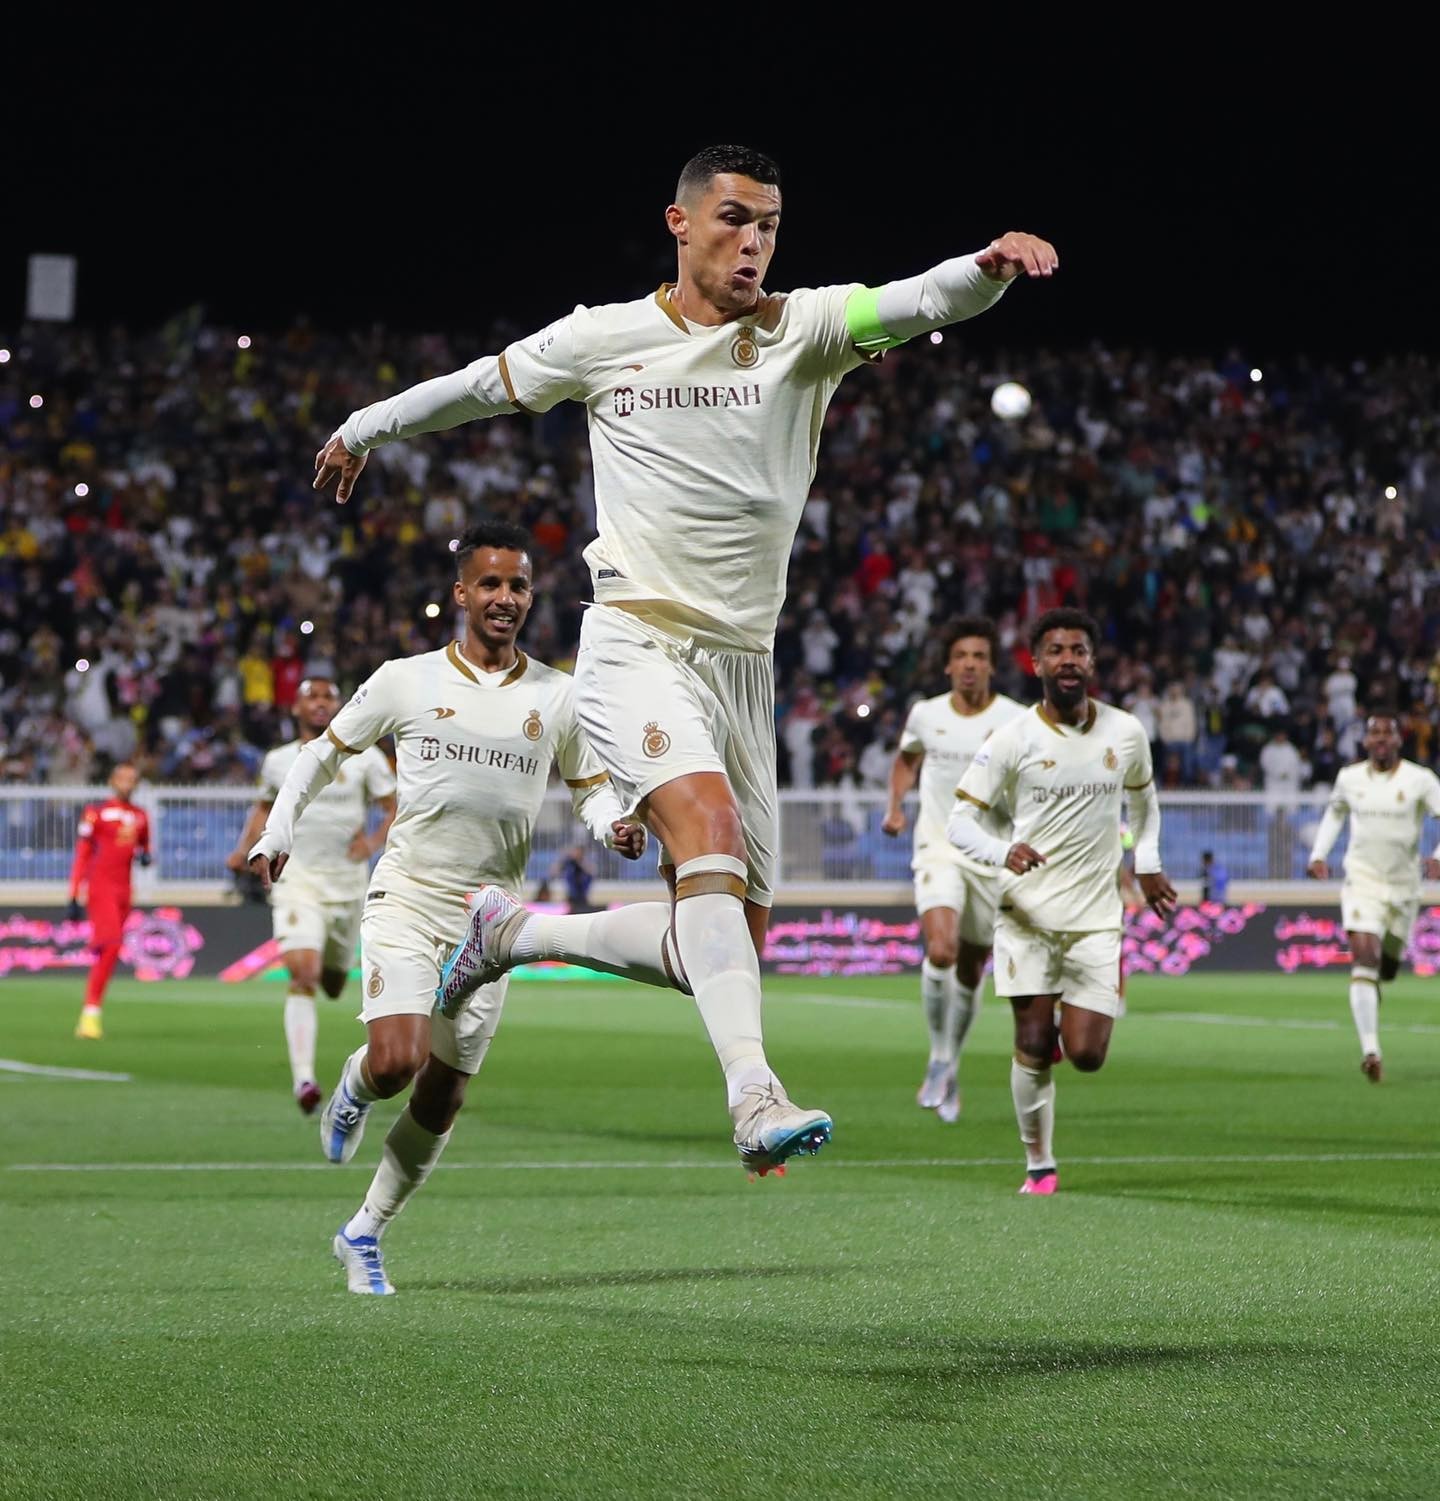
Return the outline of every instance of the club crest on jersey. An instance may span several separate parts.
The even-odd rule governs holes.
[[[731,357],[736,366],[743,369],[751,368],[758,362],[759,350],[755,341],[753,329],[743,324],[731,347]]]
[[[539,740],[545,731],[538,709],[532,709],[522,727],[525,737],[532,742]]]
[[[1107,770],[1115,770],[1118,766],[1118,759],[1113,748],[1107,748],[1103,760],[1103,764]]]
[[[366,988],[368,996],[372,999],[377,998],[384,990],[384,981],[379,969],[372,971]]]
[[[657,722],[648,722],[643,728],[642,748],[645,755],[653,759],[664,755],[671,746],[671,737],[659,727]]]

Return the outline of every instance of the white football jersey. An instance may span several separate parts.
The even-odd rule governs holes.
[[[396,778],[385,755],[373,746],[339,768],[332,782],[311,801],[302,822],[297,826],[290,858],[275,887],[306,885],[336,902],[359,900],[363,896],[369,873],[368,861],[351,861],[346,853],[355,834],[365,830],[369,803],[396,793]],[[273,804],[304,743],[297,739],[268,752],[260,769],[260,800]]]
[[[917,865],[927,858],[941,855],[993,876],[994,869],[965,858],[947,841],[946,828],[959,782],[979,748],[991,734],[1025,709],[1008,696],[996,694],[982,710],[966,715],[955,708],[951,693],[915,702],[908,715],[898,744],[901,752],[922,754],[919,784],[919,809],[914,831],[914,857]],[[1009,809],[996,807],[981,815],[978,821],[985,832],[1003,839],[1010,835]]]
[[[1125,789],[1140,789],[1154,778],[1150,749],[1142,724],[1128,712],[1092,700],[1083,726],[1071,727],[1053,721],[1042,703],[1008,721],[977,751],[957,791],[984,809],[1005,806],[1013,816],[1012,843],[1025,843],[1046,857],[1046,863],[1021,876],[1002,869],[1000,910],[1012,910],[1027,923],[1058,933],[1119,929],[1124,914],[1116,875],[1122,859],[1121,820]]]
[[[853,345],[844,312],[853,284],[762,297],[754,315],[712,328],[689,322],[672,306],[668,286],[641,300],[592,308],[581,306],[541,332],[509,346],[499,360],[506,394],[521,409],[542,413],[568,397],[587,406],[599,535],[586,549],[597,602],[660,601],[683,632],[718,645],[769,651],[784,596],[789,555],[814,473],[825,411],[842,377],[866,358]]]
[[[1403,758],[1390,773],[1376,773],[1367,761],[1345,767],[1337,775],[1327,811],[1327,820],[1349,818],[1350,837],[1344,864],[1346,882],[1382,889],[1400,899],[1411,899],[1419,892],[1421,843],[1426,813],[1440,817],[1440,779],[1430,770]]]
[[[552,763],[571,790],[577,806],[609,779],[578,725],[573,704],[573,681],[568,675],[521,655],[509,674],[488,674],[468,663],[455,641],[442,650],[384,662],[335,717],[326,733],[343,752],[358,753],[388,733],[396,737],[399,809],[370,882],[370,892],[405,891],[418,900],[463,904],[465,894],[486,883],[498,884],[519,895]]]

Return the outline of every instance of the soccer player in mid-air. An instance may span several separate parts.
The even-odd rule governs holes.
[[[381,1164],[359,1209],[336,1233],[332,1245],[353,1293],[390,1294],[380,1247],[380,1234],[439,1161],[472,1076],[478,1072],[500,1020],[508,979],[483,987],[454,1020],[432,1012],[443,960],[467,928],[466,893],[487,882],[520,891],[552,764],[571,788],[574,808],[596,838],[632,860],[644,851],[644,827],[624,819],[613,790],[576,720],[571,677],[528,658],[515,644],[533,600],[531,542],[520,528],[492,521],[471,527],[459,540],[453,597],[466,616],[465,636],[444,649],[382,664],[318,736],[303,744],[278,790],[249,864],[265,884],[279,880],[296,841],[295,823],[329,782],[386,734],[396,738],[399,808],[368,889],[361,926],[365,1043],[348,1060],[321,1117],[321,1145],[327,1159],[342,1164],[355,1154],[372,1104],[415,1086],[386,1138]]]
[[[950,693],[916,702],[908,714],[891,771],[888,808],[881,826],[885,834],[897,837],[906,827],[902,802],[919,778],[920,804],[915,826],[913,868],[916,904],[926,945],[921,974],[922,1001],[930,1039],[929,1060],[917,1098],[920,1108],[934,1109],[942,1121],[953,1123],[960,1116],[959,1058],[967,1034],[979,1010],[981,990],[995,930],[997,871],[961,855],[949,841],[945,829],[959,780],[988,735],[1024,710],[1020,704],[991,688],[998,642],[995,625],[987,619],[967,616],[951,626],[947,663]],[[1009,812],[993,809],[983,817],[986,831],[999,838],[1009,833]]]
[[[979,750],[961,780],[947,830],[952,843],[969,856],[1002,869],[994,950],[996,993],[1011,999],[1015,1021],[1012,1094],[1028,1167],[1020,1193],[1050,1195],[1059,1187],[1053,1140],[1055,1086],[1051,1075],[1057,1038],[1068,1061],[1083,1072],[1098,1070],[1105,1060],[1118,1007],[1123,911],[1117,873],[1121,860],[1121,807],[1128,798],[1137,878],[1147,903],[1164,917],[1174,910],[1177,895],[1160,868],[1160,818],[1148,738],[1135,716],[1088,697],[1098,633],[1093,619],[1076,609],[1055,609],[1038,617],[1029,642],[1043,701],[998,730]],[[1014,811],[1013,841],[985,831],[980,818],[999,805]]]
[[[1308,872],[1313,879],[1329,879],[1327,857],[1349,818],[1350,833],[1341,895],[1342,917],[1352,957],[1350,1004],[1360,1043],[1362,1072],[1375,1084],[1382,1080],[1382,1061],[1378,1016],[1382,983],[1395,979],[1417,915],[1420,893],[1420,847],[1426,813],[1440,818],[1440,780],[1434,772],[1400,756],[1403,741],[1399,718],[1392,712],[1376,712],[1366,719],[1364,743],[1368,759],[1340,770],[1310,854]],[[1440,847],[1422,861],[1425,879],[1440,880]]]
[[[673,921],[678,973],[691,989],[722,1067],[741,1162],[761,1173],[830,1139],[829,1115],[793,1106],[766,1058],[762,1037],[759,959],[775,884],[777,822],[772,650],[792,543],[813,476],[826,407],[846,372],[915,336],[985,311],[1017,276],[1049,277],[1059,265],[1053,246],[1029,234],[1009,232],[979,251],[874,290],[855,283],[777,295],[764,289],[781,219],[780,173],[772,159],[744,147],[706,148],[685,165],[664,220],[677,248],[678,279],[635,301],[576,310],[497,354],[351,414],[317,457],[316,489],[338,480],[337,499],[348,501],[369,451],[381,444],[506,413],[541,413],[568,399],[587,407],[599,533],[587,549],[596,605],[585,614],[576,666],[577,712],[627,811],[637,813],[660,842],[674,904],[649,903],[622,943],[604,919],[553,920],[544,928],[497,893],[481,893],[473,908],[473,943],[447,975],[447,1004],[510,965],[514,948],[598,944],[651,966]]]
[[[270,891],[274,936],[290,979],[283,1015],[295,1098],[303,1114],[312,1114],[323,1096],[316,1078],[316,990],[336,1000],[344,988],[356,949],[370,859],[383,845],[396,808],[394,774],[384,754],[374,745],[336,772],[334,780],[317,795],[298,834],[285,869]],[[260,767],[260,793],[227,865],[236,871],[247,868],[249,852],[263,828],[286,775],[305,745],[324,733],[341,706],[335,682],[319,675],[301,681],[294,704],[299,737],[269,752]],[[365,826],[371,803],[381,808],[381,820],[372,835]]]
[[[91,923],[91,944],[94,954],[75,1036],[89,1041],[103,1038],[102,1009],[106,990],[122,949],[124,927],[132,907],[131,869],[135,859],[143,866],[151,864],[149,816],[132,802],[141,774],[131,762],[119,762],[108,778],[112,796],[102,803],[87,806],[82,812],[70,882],[69,919],[78,922],[82,916],[80,892],[86,890],[85,910]]]

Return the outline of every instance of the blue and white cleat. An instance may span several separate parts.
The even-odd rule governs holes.
[[[326,1104],[320,1119],[320,1134],[323,1154],[328,1161],[338,1164],[348,1163],[357,1150],[363,1135],[365,1122],[372,1105],[355,1100],[346,1089],[343,1075]]]
[[[500,887],[487,884],[466,898],[470,916],[468,933],[449,955],[443,967],[436,995],[436,1009],[450,1020],[458,1015],[471,995],[482,986],[492,983],[512,967],[511,952],[516,938],[532,916],[531,912]]]
[[[797,1154],[815,1155],[832,1138],[833,1122],[824,1111],[805,1111],[793,1105],[778,1084],[757,1085],[745,1087],[746,1103],[739,1108],[734,1140],[743,1165],[751,1175],[763,1177],[772,1171],[783,1177],[787,1160]]]
[[[354,1294],[369,1295],[393,1295],[395,1290],[385,1274],[381,1249],[377,1238],[366,1236],[351,1238],[347,1236],[343,1225],[332,1241],[332,1253],[345,1269],[349,1291]]]

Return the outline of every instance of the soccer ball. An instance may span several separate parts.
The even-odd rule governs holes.
[[[1027,415],[1031,406],[1031,395],[1025,387],[1017,382],[1007,381],[997,386],[992,394],[991,401],[992,412],[1003,420],[1012,421],[1019,420]]]

